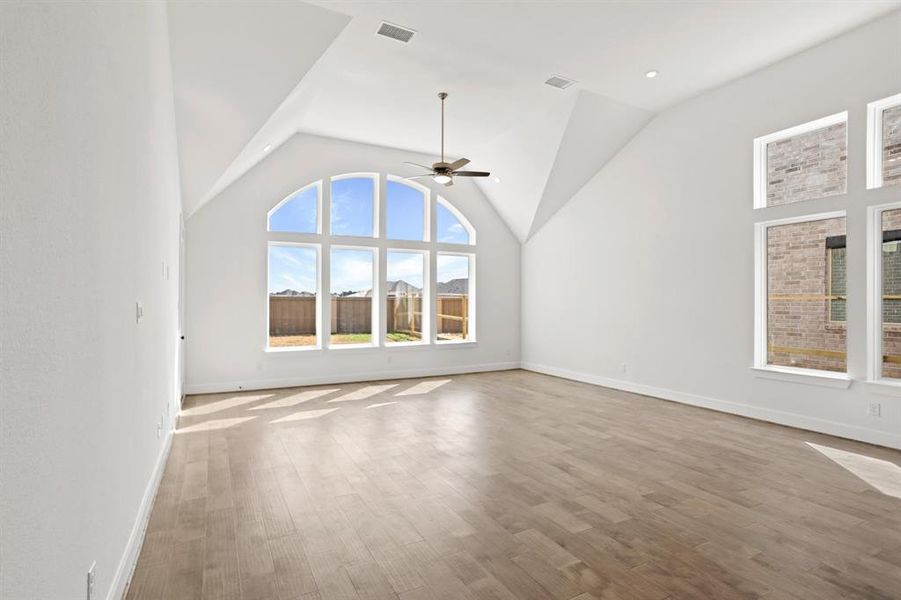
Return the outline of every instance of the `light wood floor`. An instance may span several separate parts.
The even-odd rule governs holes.
[[[128,596],[129,600],[182,598],[304,600],[324,599],[589,599],[744,598],[901,598],[901,453],[885,449],[526,372],[507,372],[191,397],[186,402]]]

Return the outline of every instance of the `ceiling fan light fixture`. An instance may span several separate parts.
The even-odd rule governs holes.
[[[441,173],[434,175],[433,180],[437,183],[443,185],[450,182],[452,179],[452,177],[446,174]]]

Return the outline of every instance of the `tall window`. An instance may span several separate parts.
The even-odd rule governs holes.
[[[901,379],[901,204],[895,203],[888,205],[871,207],[873,230],[871,239],[873,258],[871,265],[871,321],[869,326],[870,352],[869,377],[874,380],[884,379]]]
[[[311,183],[285,198],[269,211],[267,225],[269,233],[268,328],[268,348],[273,350],[342,348],[463,343],[475,341],[475,230],[459,210],[425,186],[389,175],[354,173]]]
[[[897,94],[868,104],[867,159],[867,188],[873,188],[895,185],[901,185],[901,94]]]
[[[437,338],[438,342],[463,341],[470,339],[470,265],[471,257],[467,255],[439,253],[437,259],[437,288],[436,292],[437,302]]]
[[[377,295],[374,291],[374,277],[375,251],[371,249],[343,248],[332,247],[331,252],[331,328],[330,345],[372,345],[374,299]]]
[[[846,351],[846,321],[845,217],[843,213],[818,215],[797,219],[758,224],[765,278],[762,282],[766,309],[764,326],[765,352],[765,365],[798,369],[843,372],[847,370]]]
[[[269,346],[275,348],[306,347],[318,347],[318,332],[319,312],[317,298],[317,292],[319,288],[318,267],[318,247],[310,245],[301,245],[278,243],[270,243],[269,248],[268,288],[269,296]]]
[[[387,327],[386,344],[407,343],[423,343],[425,324],[423,320],[423,310],[427,307],[425,290],[426,284],[425,275],[428,263],[428,253],[409,250],[389,250],[387,257],[387,283],[386,320]]]

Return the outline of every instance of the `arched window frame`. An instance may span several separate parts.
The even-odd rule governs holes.
[[[416,347],[439,347],[475,344],[477,340],[476,279],[476,229],[460,210],[430,187],[389,173],[353,172],[328,176],[301,187],[289,194],[267,212],[267,259],[265,346],[267,352],[344,350]],[[315,247],[317,251],[318,279],[316,318],[316,344],[308,346],[274,347],[269,345],[268,247],[274,245],[295,245]],[[372,310],[372,344],[330,344],[331,316],[331,303],[324,300],[331,297],[331,254],[333,248],[355,248],[372,250],[374,254]],[[422,311],[422,340],[415,342],[387,342],[387,319],[383,309],[387,304],[387,256],[390,251],[420,252],[424,257],[423,305],[429,308]],[[439,254],[466,256],[469,262],[468,336],[462,340],[439,340],[437,333],[437,258]],[[373,204],[373,237],[350,236],[331,234],[331,182],[355,177],[370,177],[375,180]],[[387,185],[389,181],[399,182],[424,194],[424,241],[387,239]],[[317,233],[299,233],[271,231],[268,220],[278,209],[297,194],[314,186],[317,190]],[[447,208],[468,232],[469,244],[437,242],[437,205]]]

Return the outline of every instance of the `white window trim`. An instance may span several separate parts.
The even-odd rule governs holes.
[[[759,137],[753,139],[753,209],[767,208],[767,145],[785,139],[848,121],[848,111],[843,111],[828,116]],[[847,128],[846,130],[846,142],[847,140]]]
[[[265,339],[264,352],[278,353],[298,351],[305,352],[323,350],[323,338],[321,330],[323,320],[322,315],[323,300],[321,291],[323,282],[322,265],[322,245],[317,243],[295,242],[268,240],[266,247],[266,269],[265,304],[266,308],[265,329]],[[269,286],[271,262],[270,257],[270,249],[274,246],[312,248],[316,254],[316,287],[317,285],[315,314],[316,332],[316,344],[307,346],[296,346],[274,347],[269,345],[270,317]]]
[[[468,219],[451,203],[427,186],[385,172],[352,172],[323,177],[292,192],[267,212],[267,277],[264,291],[266,300],[265,342],[263,350],[268,353],[278,354],[296,352],[325,351],[332,349],[364,351],[381,350],[394,351],[425,346],[435,348],[476,346],[476,230]],[[314,247],[317,252],[317,344],[313,346],[269,347],[269,313],[268,290],[269,268],[268,248],[273,245]],[[331,302],[325,302],[325,298],[331,299],[331,252],[333,248],[374,251],[373,288],[372,343],[330,345]],[[423,342],[387,343],[387,316],[382,314],[387,298],[386,282],[388,250],[423,254],[425,264],[424,293]],[[470,286],[469,299],[469,339],[437,342],[436,312],[437,258],[438,253],[469,257]],[[331,182],[339,180],[360,177],[372,178],[375,182],[373,202],[373,237],[331,234]],[[395,181],[423,191],[425,196],[423,241],[388,239],[386,225],[386,190],[388,181]],[[274,232],[269,229],[269,217],[290,198],[313,185],[317,186],[317,233]],[[437,202],[448,209],[469,233],[469,244],[437,242]]]
[[[847,389],[851,383],[851,377],[846,373],[840,373],[820,370],[769,365],[765,367],[753,367],[756,377],[773,380],[816,385],[826,387]]]
[[[883,338],[882,305],[882,241],[883,237],[882,224],[883,213],[890,210],[901,209],[901,201],[868,207],[867,216],[867,377],[867,383],[883,385],[898,389],[896,393],[901,393],[901,379],[887,378],[882,375]]]
[[[838,381],[840,386],[847,387],[850,383],[850,378],[847,372],[843,373],[814,369],[788,367],[768,364],[767,358],[767,232],[770,227],[838,218],[847,218],[846,210],[819,213],[755,223],[754,245],[755,274],[754,329],[754,358],[753,369],[765,376],[766,373],[777,374],[779,379],[821,381]]]
[[[436,265],[435,272],[435,304],[435,324],[432,337],[436,346],[449,346],[471,344],[477,343],[476,330],[476,318],[477,314],[476,305],[476,254],[469,252],[438,251],[434,252]],[[442,255],[449,256],[460,256],[468,258],[468,302],[467,306],[468,312],[467,318],[468,322],[468,337],[463,340],[437,340],[438,331],[437,302],[438,293],[437,288],[437,258]]]
[[[867,136],[866,173],[867,189],[875,189],[884,186],[882,177],[883,114],[885,110],[901,105],[901,93],[890,96],[867,104]]]

